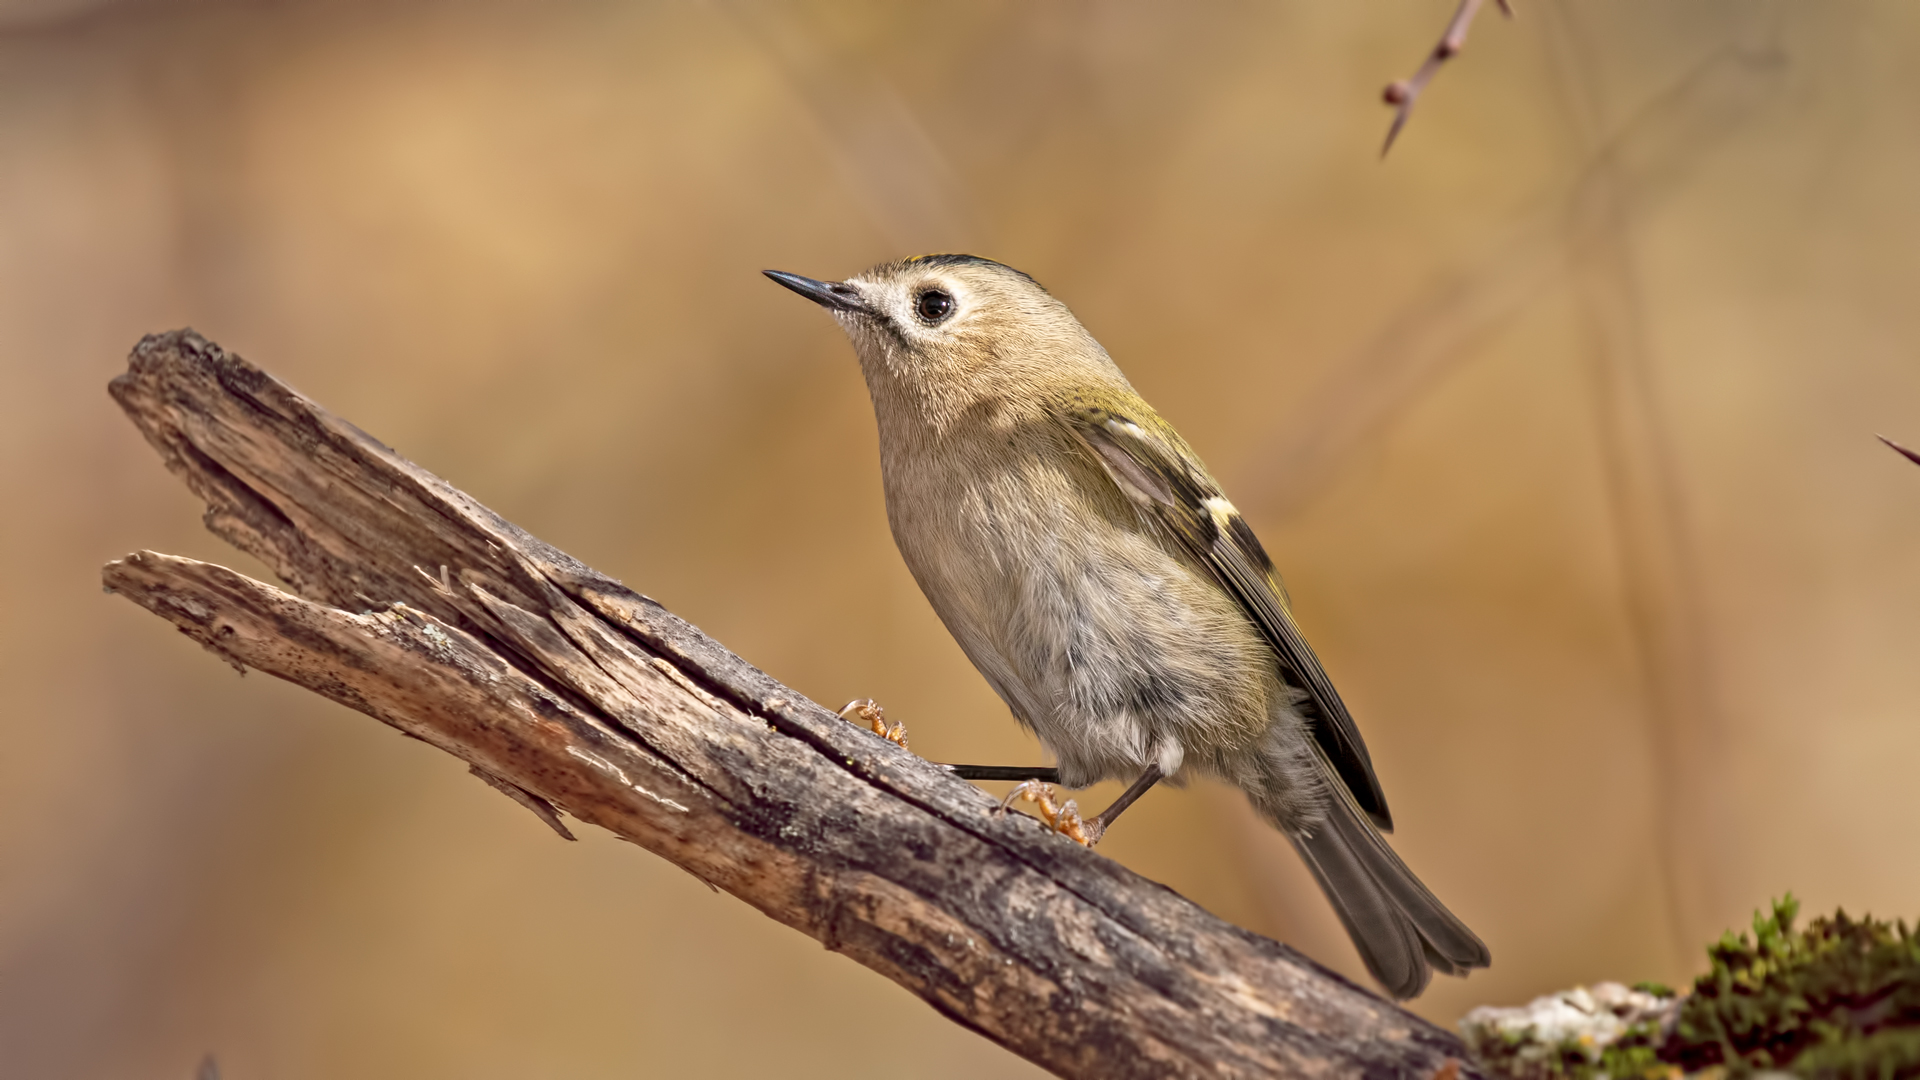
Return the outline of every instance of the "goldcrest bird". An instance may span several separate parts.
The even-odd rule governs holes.
[[[970,778],[1033,778],[1051,773],[1072,789],[1110,778],[1133,782],[1113,807],[1082,823],[1071,803],[1056,812],[1044,786],[1023,785],[1057,826],[1092,844],[1127,806],[1159,781],[1202,772],[1242,789],[1258,812],[1291,840],[1334,907],[1373,977],[1397,999],[1418,995],[1434,970],[1456,975],[1491,962],[1486,946],[1417,879],[1382,838],[1392,821],[1365,745],[1347,709],[1297,627],[1265,551],[1186,442],[1148,406],[1069,309],[1025,273],[973,255],[929,255],[881,265],[837,284],[770,270],[767,276],[830,310],[854,345],[876,411],[888,519],[901,555],[935,611],[994,690],[1058,762],[1057,770],[953,766]]]

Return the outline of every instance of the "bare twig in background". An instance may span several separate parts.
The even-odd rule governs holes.
[[[1920,454],[1901,445],[1883,436],[1875,436],[1889,447],[1916,464],[1920,464]]]
[[[1475,262],[1439,279],[1275,426],[1272,438],[1250,456],[1236,489],[1255,493],[1240,505],[1252,516],[1297,514],[1388,425],[1477,352],[1474,347],[1539,296],[1571,281],[1598,338],[1593,362],[1597,431],[1603,444],[1612,521],[1618,536],[1630,626],[1646,688],[1665,821],[1685,821],[1658,836],[1676,948],[1714,932],[1716,903],[1705,882],[1714,837],[1724,836],[1723,806],[1711,804],[1713,790],[1712,761],[1715,723],[1705,615],[1695,591],[1690,542],[1678,502],[1672,450],[1653,392],[1625,235],[1631,221],[1671,193],[1783,84],[1790,64],[1778,41],[1777,10],[1755,6],[1716,48],[1623,123],[1611,127],[1593,114],[1579,56],[1562,56],[1554,66],[1571,109],[1580,110],[1590,159],[1569,193],[1533,215]],[[1543,10],[1541,23],[1560,52],[1578,47],[1560,9]]]
[[[1390,83],[1383,92],[1383,100],[1396,107],[1396,114],[1382,148],[1382,158],[1386,156],[1408,119],[1419,96],[1445,63],[1463,49],[1472,23],[1485,0],[1462,0],[1440,39],[1423,64],[1411,78]],[[1496,0],[1503,14],[1510,19],[1514,15],[1509,0]]]
[[[1586,208],[1601,192],[1595,181],[1604,169],[1615,175],[1611,197],[1626,200],[1625,212],[1641,215],[1672,192],[1784,82],[1785,55],[1769,42],[1753,42],[1771,23],[1758,17],[1647,103],[1594,153],[1569,192],[1541,207],[1473,261],[1443,273],[1422,292],[1383,319],[1383,328],[1336,366],[1326,380],[1294,406],[1232,473],[1245,512],[1284,518],[1301,511],[1393,421],[1469,357],[1476,346],[1541,295],[1558,286],[1594,249],[1602,219]]]
[[[1591,323],[1592,397],[1632,644],[1637,655],[1659,793],[1652,838],[1660,853],[1675,954],[1716,931],[1728,911],[1740,911],[1739,898],[1721,894],[1728,877],[1717,868],[1735,851],[1741,833],[1732,817],[1725,764],[1728,738],[1716,680],[1717,657],[1702,572],[1676,444],[1648,331],[1648,305],[1631,233],[1632,176],[1615,161],[1601,158],[1586,181],[1587,192],[1568,223],[1568,236],[1590,236],[1592,245],[1574,268],[1574,293]],[[1548,6],[1540,9],[1561,90],[1574,126],[1597,152],[1607,130],[1596,62],[1572,8]]]
[[[523,803],[600,825],[905,986],[945,1015],[1064,1077],[1343,1075],[1429,1078],[1464,1053],[1458,1039],[1272,942],[1237,928],[1024,817],[993,815],[989,796],[792,692],[653,602],[539,541],[252,366],[185,330],[143,340],[112,393],[171,469],[205,502],[208,528],[273,567],[291,593],[211,564],[144,552],[107,565],[106,586],[165,618],[223,659],[295,682],[453,754]]]

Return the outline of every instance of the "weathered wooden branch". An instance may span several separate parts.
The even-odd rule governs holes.
[[[207,563],[144,552],[107,564],[105,585],[164,618],[228,662],[292,681],[446,750],[565,833],[559,812],[613,831],[905,986],[945,1015],[1062,1076],[1104,1078],[1329,1074],[1428,1078],[1464,1054],[1456,1038],[1272,942],[1225,923],[1169,891],[1019,815],[994,816],[990,797],[789,690],[653,602],[532,537],[264,373],[187,330],[143,339],[110,391],[172,470],[205,502],[208,528],[272,567],[291,592]]]

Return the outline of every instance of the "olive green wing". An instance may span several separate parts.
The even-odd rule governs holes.
[[[1085,448],[1133,503],[1213,574],[1218,583],[1235,598],[1271,644],[1295,684],[1309,695],[1312,708],[1308,718],[1316,741],[1365,814],[1383,831],[1392,831],[1391,817],[1367,750],[1352,717],[1292,617],[1285,594],[1257,537],[1210,477],[1194,463],[1198,460],[1169,426],[1150,413],[1134,419],[1104,408],[1076,403],[1067,409],[1068,425]]]

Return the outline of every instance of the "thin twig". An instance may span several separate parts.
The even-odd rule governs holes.
[[[1384,430],[1476,353],[1478,346],[1592,255],[1600,241],[1599,220],[1586,206],[1599,195],[1601,170],[1614,169],[1633,215],[1641,215],[1669,199],[1717,148],[1754,116],[1781,86],[1789,64],[1775,44],[1743,44],[1758,27],[1743,24],[1618,128],[1590,158],[1564,194],[1545,199],[1506,236],[1440,276],[1380,322],[1381,329],[1334,367],[1332,374],[1294,408],[1278,416],[1269,434],[1232,469],[1243,512],[1278,519],[1300,513]]]
[[[1386,156],[1406,123],[1419,96],[1445,63],[1463,48],[1473,21],[1485,0],[1462,0],[1439,41],[1412,78],[1391,83],[1383,90],[1383,100],[1396,107],[1396,114],[1382,148],[1382,158]],[[1503,14],[1510,19],[1514,16],[1509,0],[1495,0]]]
[[[1920,454],[1901,445],[1885,437],[1876,435],[1879,439],[1889,447],[1916,464],[1920,464]]]

